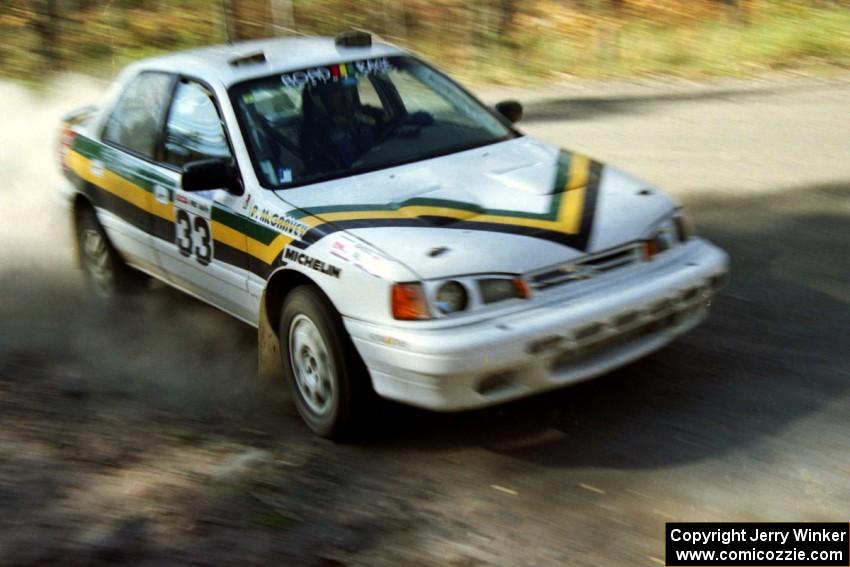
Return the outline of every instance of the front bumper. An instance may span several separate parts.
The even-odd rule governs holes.
[[[580,284],[569,284],[534,297],[521,312],[462,326],[434,330],[388,327],[345,318],[345,326],[370,372],[376,393],[384,397],[432,410],[453,411],[482,407],[534,394],[600,375],[655,351],[704,320],[713,293],[727,281],[728,256],[712,244],[697,238],[648,262],[640,263]]]

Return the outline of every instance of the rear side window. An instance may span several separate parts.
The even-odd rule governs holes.
[[[173,76],[163,73],[147,72],[139,75],[128,84],[107,122],[103,134],[104,140],[121,146],[149,158],[153,158],[162,122],[162,117],[170,95],[173,80]]]
[[[178,84],[166,125],[164,148],[164,161],[168,163],[182,168],[185,163],[197,160],[212,158],[230,159],[230,152],[222,123],[211,95],[207,89],[198,83],[186,81]]]

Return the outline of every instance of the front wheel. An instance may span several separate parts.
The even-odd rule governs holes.
[[[320,436],[336,440],[350,437],[356,433],[362,431],[373,394],[366,370],[346,333],[339,316],[326,298],[313,286],[301,286],[290,292],[282,308],[279,329],[283,369],[291,388],[298,412],[313,432]]]

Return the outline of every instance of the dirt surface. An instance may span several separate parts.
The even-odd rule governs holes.
[[[665,521],[850,520],[850,261],[850,82],[804,79],[712,84],[585,84],[536,92],[486,92],[487,100],[516,96],[528,102],[524,130],[617,164],[666,188],[684,202],[696,219],[699,231],[732,253],[734,278],[705,324],[658,354],[595,381],[508,406],[462,415],[438,415],[395,406],[383,407],[380,430],[361,445],[338,446],[312,437],[295,414],[282,387],[253,379],[256,353],[254,330],[163,286],[154,286],[120,313],[104,312],[87,300],[72,265],[67,224],[53,202],[55,130],[59,114],[98,93],[102,85],[71,77],[39,97],[10,84],[0,84],[4,116],[0,133],[0,286],[0,565],[133,563],[144,565],[662,565]]]

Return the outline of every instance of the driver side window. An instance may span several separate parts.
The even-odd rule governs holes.
[[[153,158],[157,140],[169,94],[173,83],[173,76],[156,72],[143,72],[130,82],[110,115],[103,132],[103,139],[147,158]]]
[[[200,84],[190,81],[181,81],[177,86],[166,124],[163,161],[181,169],[188,162],[211,158],[230,159],[231,155],[223,125],[210,92]]]

